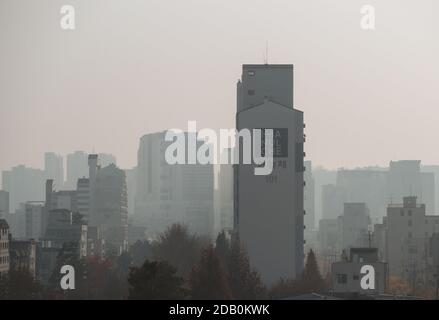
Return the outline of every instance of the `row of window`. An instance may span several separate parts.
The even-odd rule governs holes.
[[[9,263],[9,256],[0,256],[0,264],[4,264]]]

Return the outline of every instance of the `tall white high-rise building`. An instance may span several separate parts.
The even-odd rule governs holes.
[[[280,279],[294,279],[302,275],[304,260],[304,152],[303,148],[305,140],[304,131],[303,113],[293,107],[293,65],[243,65],[242,78],[238,83],[236,126],[238,130],[263,128],[273,129],[274,141],[274,168],[270,176],[255,175],[254,170],[255,166],[250,164],[240,164],[236,166],[235,183],[235,227],[238,232],[240,240],[248,252],[251,265],[261,274],[262,279],[266,285],[272,285]]]
[[[179,223],[187,226],[190,232],[211,236],[213,232],[214,214],[213,204],[214,182],[213,164],[202,165],[198,164],[181,164],[169,165],[165,159],[165,151],[171,142],[165,141],[165,132],[144,135],[141,139],[138,154],[137,179],[137,188],[135,202],[135,216],[136,224],[146,226],[148,234],[153,235],[163,231],[172,224]],[[186,133],[185,138],[191,133]]]

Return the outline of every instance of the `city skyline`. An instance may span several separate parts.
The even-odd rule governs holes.
[[[222,2],[203,3],[193,0],[196,10],[182,4],[167,4],[158,2],[136,3],[126,6],[113,1],[106,2],[115,10],[105,11],[101,3],[77,1],[77,29],[68,33],[59,28],[59,3],[44,1],[29,3],[21,1],[2,1],[0,10],[1,20],[9,26],[0,30],[5,45],[0,65],[4,71],[0,76],[2,92],[0,96],[1,118],[8,119],[0,129],[0,146],[3,151],[0,160],[0,170],[8,170],[13,164],[22,163],[32,167],[43,167],[41,156],[46,150],[62,154],[77,150],[102,150],[117,155],[122,168],[132,168],[135,164],[138,140],[142,135],[182,126],[189,120],[195,120],[203,127],[218,128],[234,128],[235,82],[239,77],[238,66],[245,62],[263,63],[268,41],[268,63],[294,62],[296,76],[303,80],[294,88],[297,105],[304,111],[308,138],[307,155],[315,164],[329,169],[382,165],[396,159],[420,159],[426,164],[439,163],[439,153],[432,152],[431,142],[437,139],[436,123],[439,118],[436,107],[439,103],[434,87],[437,80],[439,44],[432,39],[439,26],[432,13],[439,4],[430,0],[418,2],[401,1],[369,2],[376,6],[377,26],[372,32],[360,29],[360,2],[343,0],[333,3],[317,0],[309,3],[294,1],[278,6],[261,2],[251,2],[251,14],[242,14],[250,4],[245,0],[232,5]],[[230,24],[226,27],[219,22],[227,17]],[[41,44],[35,48],[26,36]],[[266,18],[267,12],[280,18]],[[201,25],[206,33],[197,31]]]

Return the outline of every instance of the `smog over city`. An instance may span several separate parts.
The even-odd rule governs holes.
[[[399,300],[403,309],[414,301],[439,300],[439,97],[436,90],[439,82],[439,2],[432,0],[270,0],[129,0],[0,0],[0,300],[34,300],[124,300],[130,310],[137,308],[128,300],[139,300],[160,319],[243,317],[278,318],[299,308],[302,300],[337,300],[352,304],[354,300]],[[311,312],[330,312],[337,302],[328,302],[324,308],[303,308]],[[2,302],[0,310],[6,310],[8,303]]]

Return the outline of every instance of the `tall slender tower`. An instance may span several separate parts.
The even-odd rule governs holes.
[[[304,155],[303,112],[293,108],[293,65],[266,65],[243,65],[242,81],[238,81],[236,126],[238,130],[246,128],[251,130],[260,128],[273,129],[273,144],[274,168],[270,175],[263,176],[254,174],[254,165],[241,163],[235,166],[235,228],[241,241],[248,253],[251,265],[258,271],[266,285],[272,285],[281,278],[294,279],[302,274],[304,259],[304,173]]]

